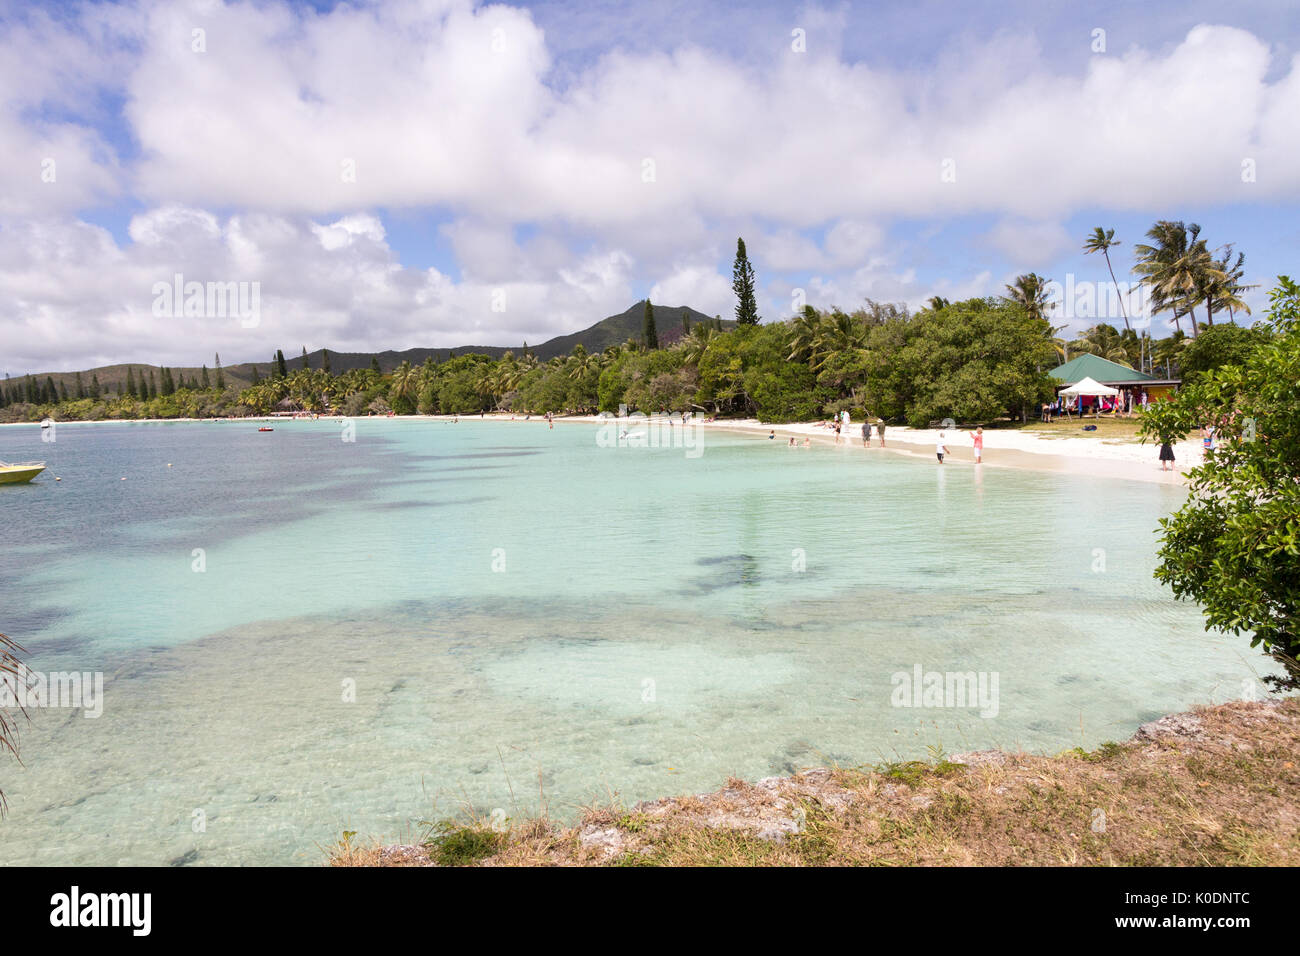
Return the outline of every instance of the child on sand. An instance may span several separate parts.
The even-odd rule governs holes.
[[[982,457],[983,442],[982,427],[978,427],[975,432],[971,433],[973,441],[974,459],[976,464],[981,463]]]

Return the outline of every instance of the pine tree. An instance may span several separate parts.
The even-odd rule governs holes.
[[[301,356],[301,367],[304,371],[310,368],[307,350],[303,345]]]
[[[329,358],[329,354],[327,349],[322,349],[323,357],[322,359],[323,363],[322,368],[326,375],[331,375],[331,370]]]
[[[45,403],[55,403],[58,399],[58,392],[51,376],[47,376],[45,388]]]
[[[68,402],[68,394],[65,381],[61,380],[59,383],[59,400],[62,402]]]
[[[86,395],[81,373],[77,371],[75,379],[75,397],[79,400],[84,399]]]
[[[282,350],[277,350],[276,357],[276,377],[282,379],[287,377],[287,366],[284,354]]]
[[[689,335],[690,331],[690,326],[689,309],[685,307],[682,312],[682,327],[684,336]]]
[[[161,367],[160,377],[161,381],[160,388],[160,394],[164,396],[173,395],[176,389],[174,379],[172,375],[171,370],[166,367]]]
[[[128,398],[136,399],[136,387],[133,369],[128,366],[127,377],[125,387],[125,393]]]
[[[759,321],[757,310],[755,291],[755,277],[752,265],[748,259],[745,244],[742,238],[738,238],[737,251],[733,267],[733,289],[738,299],[735,311],[737,325],[756,325]]]
[[[97,374],[92,374],[92,380],[90,388],[90,397],[97,401],[100,397],[100,384],[98,381]]]
[[[219,353],[214,353],[215,367],[215,386],[218,391],[224,392],[225,386],[224,375],[220,359]]]
[[[211,387],[207,368],[205,363],[201,368],[200,380],[201,386],[205,390]]]
[[[372,356],[371,363],[371,368],[374,372],[382,374],[380,366],[378,361],[377,356]]]
[[[148,399],[154,399],[158,397],[158,389],[154,370],[150,367],[149,374],[147,396]]]
[[[255,362],[252,367],[251,385],[259,385],[261,380]]]
[[[643,338],[645,346],[648,350],[654,350],[658,349],[658,341],[653,310],[650,299],[647,297],[645,303],[643,325]]]

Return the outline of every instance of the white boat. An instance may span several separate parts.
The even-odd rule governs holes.
[[[0,485],[4,484],[29,482],[45,469],[45,461],[35,462],[7,463],[0,460]]]

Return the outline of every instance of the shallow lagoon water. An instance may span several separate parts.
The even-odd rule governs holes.
[[[1241,640],[1205,633],[1196,607],[1176,602],[1152,577],[1157,519],[1177,507],[1183,492],[1164,485],[931,463],[872,449],[793,449],[759,436],[708,431],[699,458],[672,448],[600,448],[591,425],[361,420],[350,443],[338,422],[282,422],[269,434],[248,423],[59,425],[55,443],[42,444],[36,428],[0,428],[0,459],[47,458],[51,469],[34,484],[0,493],[0,629],[27,645],[32,669],[105,672],[104,715],[38,708],[21,736],[25,764],[0,763],[10,814],[0,825],[0,863],[315,863],[344,829],[384,839],[408,839],[424,821],[473,810],[572,818],[581,805],[617,796],[627,803],[835,761],[851,765],[1002,745],[1044,753],[1126,737],[1142,722],[1164,713],[1241,696],[1268,665]],[[892,707],[893,675],[922,669],[998,674],[998,715],[982,718],[978,709]]]

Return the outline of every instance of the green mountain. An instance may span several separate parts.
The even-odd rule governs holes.
[[[608,317],[579,332],[556,337],[528,349],[541,361],[570,353],[579,343],[589,352],[599,352],[612,345],[621,345],[629,339],[641,341],[645,300],[640,300],[622,313]],[[417,366],[431,356],[438,364],[455,355],[475,353],[497,358],[509,350],[521,355],[524,346],[460,346],[453,348],[415,348],[374,353],[338,352],[329,349],[330,369],[335,374],[355,368],[369,368],[376,358],[383,372],[390,372],[406,360]],[[667,347],[682,337],[682,316],[688,315],[692,326],[702,321],[713,322],[714,318],[689,307],[652,305],[660,346]],[[89,388],[92,376],[97,376],[102,394],[119,392],[124,388],[129,368],[138,380],[142,375],[147,379],[150,371],[159,379],[161,371],[159,366],[129,363],[80,371],[85,387]],[[223,366],[226,385],[241,388],[251,384],[254,367],[262,380],[271,376],[270,360]],[[32,376],[42,383],[49,377],[58,386],[61,382],[72,393],[77,372],[37,372]],[[174,378],[200,379],[201,367],[170,367]],[[286,365],[290,371],[301,367],[301,353],[285,349]],[[311,368],[322,368],[324,349],[307,353]],[[734,328],[735,320],[722,320],[723,328]],[[215,381],[214,368],[208,367],[209,381]],[[13,374],[10,385],[26,376]]]

